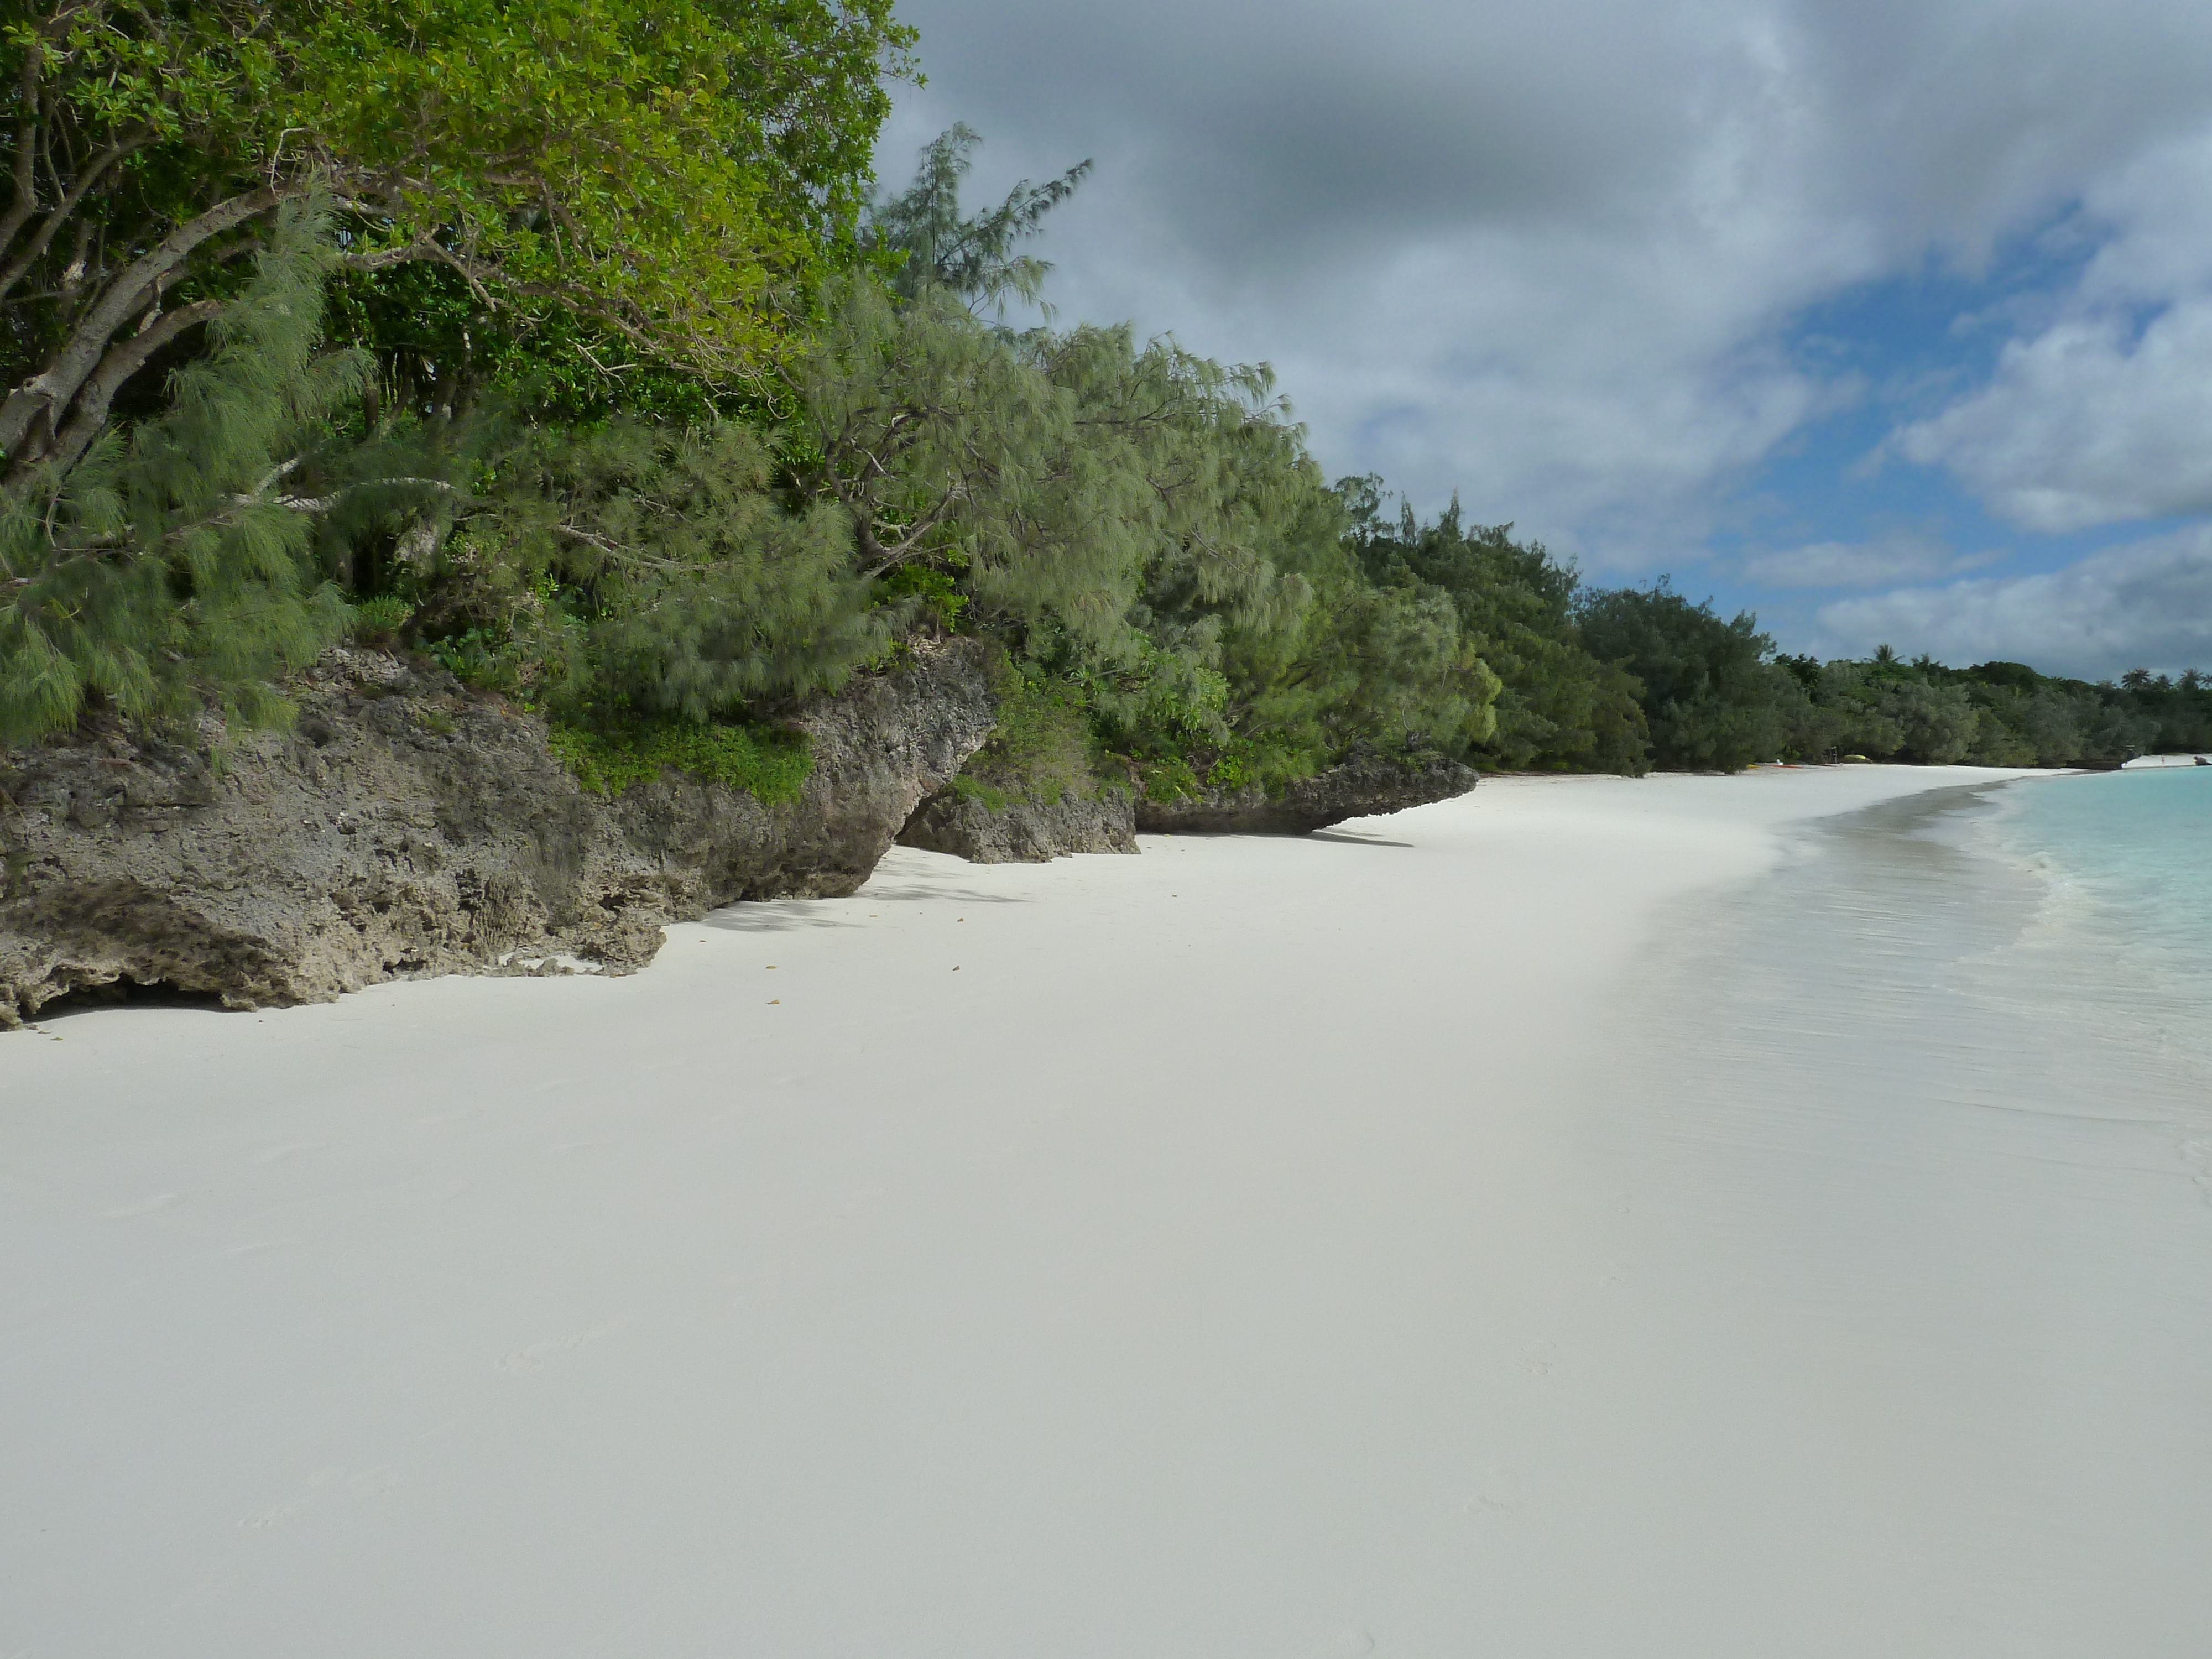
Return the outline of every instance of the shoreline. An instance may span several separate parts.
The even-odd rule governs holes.
[[[1586,1118],[1594,1152],[1636,1174],[1643,1192],[1624,1244],[1701,1321],[1716,1300],[1766,1337],[1732,1358],[1848,1444],[1862,1511],[1837,1530],[1887,1557],[1881,1601],[1857,1616],[1915,1633],[1880,1650],[1943,1652],[1929,1631],[1955,1624],[1961,1650],[2036,1654],[2186,1651],[2203,1626],[2173,1588],[2212,1539],[2212,1424],[2200,1407],[2212,1388],[2212,1306],[2202,1267],[2212,1255],[2211,1073],[2204,1057],[2160,1043],[2109,917],[2074,914],[2050,866],[2024,859],[1996,830],[2036,795],[1965,791],[1919,795],[1814,823],[1773,878],[1731,891],[1652,956],[1675,988],[1641,1010],[1642,1066],[1615,1070],[1613,1098]],[[1685,1015],[1695,1001],[1737,1009],[1734,1030],[1717,1033]]]
[[[0,1474],[0,1544],[18,1564],[0,1618],[19,1644],[201,1654],[781,1651],[966,1655],[1501,1650],[1955,1655],[1962,1632],[2006,1630],[2022,1588],[1997,1546],[1926,1533],[1816,1360],[1854,1330],[1848,1310],[1758,1287],[1772,1239],[1751,1224],[1691,1240],[1703,1216],[1741,1216],[1621,1118],[1623,1080],[1683,1067],[1626,1039],[1664,981],[1652,951],[1789,863],[1794,825],[2006,773],[1856,767],[1717,778],[1488,780],[1472,797],[1294,840],[1146,836],[1145,857],[980,866],[902,848],[850,899],[752,903],[674,929],[653,968],[624,979],[413,981],[262,1015],[125,1008],[75,1014],[0,1046],[2,1408],[25,1424]],[[1804,1189],[1875,1225],[1877,1172],[1836,1158]],[[1942,1468],[1978,1498],[2014,1465],[1996,1442]],[[2075,1582],[2079,1612],[2186,1594]],[[2057,1188],[2027,1184],[1991,1212],[2026,1226]],[[2157,1211],[2162,1249],[2184,1249],[2194,1217]],[[1948,1304],[1908,1281],[1890,1288],[1932,1315]]]

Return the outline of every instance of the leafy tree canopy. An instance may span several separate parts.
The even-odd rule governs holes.
[[[1504,769],[1569,768],[1632,773],[1644,770],[1647,732],[1637,682],[1626,671],[1595,658],[1583,646],[1572,610],[1578,579],[1573,566],[1553,560],[1540,543],[1516,544],[1508,526],[1467,526],[1457,498],[1433,524],[1419,524],[1407,503],[1395,521],[1383,514],[1382,480],[1363,477],[1339,482],[1352,519],[1351,545],[1370,578],[1389,587],[1431,586],[1449,596],[1470,645],[1504,683],[1496,706],[1494,728],[1481,744],[1481,758]]]
[[[0,443],[14,473],[40,459],[75,460],[100,428],[117,389],[175,337],[214,315],[278,204],[322,190],[343,211],[341,264],[362,273],[428,261],[448,270],[489,322],[580,317],[640,356],[712,378],[749,375],[788,341],[775,294],[817,281],[854,245],[875,133],[889,106],[882,75],[905,71],[912,33],[892,21],[886,0],[58,0],[1,33],[0,154],[11,188],[0,222],[0,300],[9,302]]]
[[[1748,612],[1723,620],[1708,602],[1692,605],[1662,577],[1649,587],[1587,592],[1578,602],[1577,617],[1583,640],[1591,654],[1632,675],[1640,684],[1655,763],[1663,769],[1734,770],[1780,756],[1793,735],[1793,714],[1803,697],[1792,676],[1772,663],[1773,645]]]
[[[208,705],[254,721],[282,714],[284,705],[274,681],[338,637],[347,610],[336,586],[311,574],[314,515],[299,496],[301,459],[314,448],[333,405],[357,394],[365,365],[357,356],[318,351],[325,253],[306,213],[287,207],[271,228],[270,246],[248,264],[244,292],[213,323],[213,350],[177,374],[170,409],[123,436],[108,434],[64,479],[50,471],[33,475],[45,488],[0,490],[0,742],[30,739],[72,726],[90,695],[129,717],[188,726]]]

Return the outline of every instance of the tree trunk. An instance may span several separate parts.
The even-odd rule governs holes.
[[[300,190],[265,186],[223,201],[182,225],[113,280],[67,342],[40,372],[15,389],[0,407],[0,453],[7,455],[13,472],[52,453],[52,435],[88,380],[101,365],[112,335],[143,307],[156,289],[204,242],[266,211]],[[26,445],[44,415],[43,441]]]
[[[70,420],[56,437],[46,459],[64,471],[74,465],[105,427],[114,394],[161,349],[184,331],[213,318],[224,308],[222,301],[203,300],[170,311],[142,332],[112,346],[78,394]],[[26,462],[9,470],[9,482],[21,475]]]

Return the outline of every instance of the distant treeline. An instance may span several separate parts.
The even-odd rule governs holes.
[[[878,194],[868,161],[913,37],[881,0],[439,7],[392,0],[224,0],[218,5],[47,0],[0,40],[0,742],[35,742],[94,718],[200,732],[210,711],[237,726],[287,719],[286,676],[345,636],[422,654],[554,723],[562,753],[624,778],[897,661],[927,635],[981,635],[1000,665],[1009,756],[1162,794],[1285,781],[1360,751],[1519,769],[1730,769],[1783,756],[2061,765],[2212,743],[2212,698],[2197,676],[2090,687],[2018,667],[1780,658],[1749,615],[1726,620],[1667,586],[1601,591],[1510,528],[1388,513],[1380,479],[1328,481],[1264,367],[1222,365],[1123,328],[1007,327],[1006,307],[1036,298],[1048,266],[1022,249],[1088,165],[973,213],[959,201],[975,137],[957,128],[927,147],[907,190]]]
[[[1366,477],[1339,485],[1354,520],[1351,537],[1364,570],[1378,585],[1449,594],[1468,638],[1502,682],[1492,732],[1469,749],[1479,763],[1511,770],[1735,769],[1762,760],[1842,760],[2051,767],[2113,764],[2138,754],[2212,749],[2212,678],[2191,670],[2176,679],[2136,669],[2112,684],[2051,677],[2014,662],[1950,669],[1923,655],[1907,662],[1886,646],[1864,661],[1780,654],[1749,612],[1728,619],[1674,592],[1665,578],[1645,588],[1588,587],[1539,544],[1514,542],[1509,526],[1465,526],[1456,503],[1433,523],[1419,524],[1406,507],[1394,522],[1380,514],[1380,480]]]
[[[2212,749],[2212,680],[2192,670],[2175,678],[2135,669],[2115,683],[2095,684],[2042,675],[2025,665],[1999,660],[1954,670],[1923,656],[1905,662],[1884,647],[1870,660],[1820,663],[1807,656],[1776,659],[1802,687],[1808,709],[1791,735],[1792,751],[1818,759],[1861,754],[1868,758],[2005,766],[2111,765],[2145,753]]]

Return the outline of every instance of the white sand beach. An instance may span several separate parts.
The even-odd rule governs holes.
[[[652,969],[628,979],[439,980],[262,1015],[133,1006],[59,1017],[0,1044],[0,1655],[276,1659],[766,1656],[1207,1659],[1332,1655],[2179,1659],[2212,1650],[2212,1183],[2118,1083],[2096,1105],[1978,1098],[1893,1064],[1833,1066],[1824,1095],[1761,1085],[1755,1021],[1711,1010],[1730,1042],[1662,1040],[1686,917],[1774,866],[1802,821],[1999,773],[1858,767],[1713,777],[1489,781],[1471,798],[1302,840],[1146,838],[1144,855],[988,868],[900,849],[854,899],[744,906],[676,930]]]

